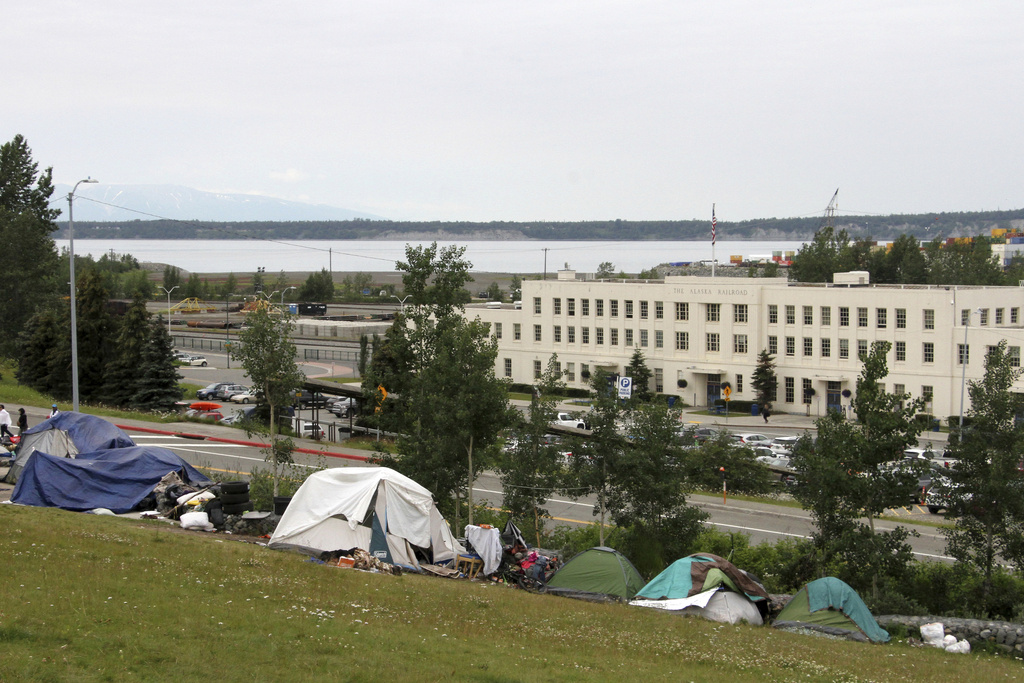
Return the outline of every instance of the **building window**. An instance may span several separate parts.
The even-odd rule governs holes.
[[[791,377],[784,377],[785,397],[785,403],[793,403],[795,400],[795,380]]]
[[[970,321],[971,311],[970,309],[961,309],[961,326],[968,326]]]
[[[923,309],[923,329],[930,330],[935,329],[935,315],[933,309]]]
[[[896,329],[906,329],[907,324],[907,320],[906,309],[899,308],[895,309]]]
[[[589,365],[581,362],[580,369],[580,374],[581,380],[585,381],[589,379],[590,375]]]
[[[542,341],[542,326],[538,324],[539,325],[534,325],[534,342],[538,342]]]
[[[494,325],[494,332],[496,339],[502,339],[502,323],[497,321]]]
[[[983,326],[987,326],[989,323],[989,309],[980,309],[980,314],[979,325]]]
[[[688,332],[675,332],[675,346],[676,350],[680,350],[687,351],[689,346]]]
[[[655,330],[655,348],[664,348],[664,336],[662,330]]]
[[[566,362],[566,377],[568,382],[576,382],[575,369],[575,362]]]
[[[844,327],[849,327],[850,323],[850,311],[848,307],[839,307],[839,326]]]
[[[618,317],[618,300],[613,299],[609,301],[609,317]]]
[[[894,384],[893,389],[893,394],[897,396],[902,398],[906,393],[906,389],[904,384]],[[900,400],[900,407],[903,408],[903,402],[904,401]]]
[[[933,363],[935,359],[934,348],[934,342],[924,342],[922,349],[922,359],[924,363]]]
[[[689,309],[688,302],[675,302],[675,319],[678,321],[687,321],[689,317]]]
[[[768,337],[768,351],[769,355],[778,355],[778,337],[773,335]]]
[[[721,305],[716,303],[710,303],[706,305],[706,322],[720,322],[720,311]]]
[[[575,298],[566,298],[566,312],[567,316],[576,316]]]
[[[864,328],[868,327],[868,309],[865,307],[857,307],[857,314],[858,318],[857,322],[859,328]]]
[[[590,343],[590,327],[581,327],[581,343],[586,344]]]
[[[595,328],[595,344],[600,345],[604,345],[604,328]]]
[[[803,325],[813,325],[813,306],[806,306],[806,305],[802,307],[803,309]]]
[[[969,364],[969,344],[957,344],[957,364],[960,365]]]
[[[932,403],[934,391],[932,386],[924,385],[921,388],[921,395],[925,402],[925,412],[930,413],[932,412]]]
[[[787,325],[791,325],[795,324],[795,305],[785,305],[785,319]]]
[[[648,319],[649,313],[649,301],[640,301],[640,319],[644,319],[644,320]]]
[[[813,356],[813,338],[809,337],[803,337],[803,357],[809,357]]]
[[[747,304],[736,304],[733,306],[734,318],[734,323],[748,323],[748,308]]]
[[[553,309],[553,315],[560,315],[562,311],[561,310],[561,298],[555,298],[552,299]]]
[[[662,368],[655,368],[654,370],[655,392],[660,393],[664,393],[664,373]]]
[[[610,328],[610,334],[609,345],[618,346],[618,328]]]
[[[830,358],[831,352],[831,342],[830,338],[822,338],[820,341],[820,356],[823,358]]]
[[[627,319],[633,319],[633,300],[624,300],[624,317]]]
[[[645,349],[648,345],[649,337],[649,331],[643,328],[640,332],[640,346]]]
[[[802,381],[802,400],[803,404],[811,405],[812,400],[812,390],[813,392],[812,382],[810,379],[804,378]]]
[[[1002,325],[1004,321],[1004,308],[997,308],[995,311],[995,325]]]
[[[733,335],[733,352],[736,354],[748,354],[748,338],[746,334]]]
[[[857,339],[857,349],[858,359],[862,361],[867,357],[868,351],[868,346],[867,341],[862,339]]]
[[[1019,308],[1014,307],[1010,309],[1010,324],[1017,324],[1019,319]]]
[[[735,389],[736,393],[742,393],[743,389],[743,375],[739,374],[735,374],[735,381],[736,387]]]
[[[604,316],[604,299],[595,299],[595,316]]]
[[[589,316],[590,312],[590,300],[585,298],[586,299],[581,299],[581,316]]]
[[[561,343],[562,340],[561,327],[560,325],[554,325],[553,328],[553,343]]]
[[[902,341],[897,341],[894,346],[895,354],[895,360],[898,362],[906,362],[906,342]]]
[[[786,356],[795,356],[795,337],[785,337],[785,350]]]
[[[513,338],[516,342],[521,340],[521,323],[513,323]]]
[[[574,344],[576,341],[575,336],[575,330],[576,330],[575,326],[567,326],[566,330],[567,332],[567,343]]]
[[[768,305],[768,324],[778,324],[778,305]]]
[[[839,339],[839,359],[849,359],[849,339]]]
[[[1020,367],[1020,346],[1007,346],[1007,354],[1010,360],[1010,365],[1015,368]]]
[[[706,350],[709,352],[720,352],[720,337],[719,333],[706,333]]]
[[[634,336],[634,331],[631,329],[625,329],[624,332],[624,346],[633,346]]]
[[[876,308],[876,327],[879,329],[887,329],[887,309],[883,308]]]
[[[822,326],[830,326],[831,322],[831,306],[820,306],[820,318]]]
[[[512,358],[504,358],[504,377],[512,377]]]
[[[542,312],[541,297],[533,297],[534,309],[534,314],[541,314]]]
[[[664,302],[660,301],[655,301],[655,319],[664,319]]]
[[[542,375],[542,365],[540,360],[533,360],[533,373],[535,379],[540,379]]]

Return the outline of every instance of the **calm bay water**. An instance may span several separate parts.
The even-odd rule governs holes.
[[[170,264],[191,272],[253,272],[260,266],[271,272],[316,271],[330,267],[334,272],[357,271],[372,272],[393,271],[395,262],[404,259],[406,244],[429,245],[430,241],[283,241],[246,240],[75,240],[75,254],[90,254],[96,258],[109,251],[133,254],[139,261]],[[567,266],[581,272],[593,272],[601,262],[612,262],[618,270],[633,273],[663,263],[712,259],[712,244],[707,241],[437,241],[440,246],[455,244],[466,247],[466,255],[475,272],[540,273],[546,269],[550,274]],[[720,262],[728,262],[731,255],[766,256],[777,250],[797,251],[803,242],[719,241],[714,248],[714,256]],[[67,240],[56,240],[59,248],[67,247]]]

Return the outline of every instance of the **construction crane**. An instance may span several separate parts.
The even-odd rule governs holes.
[[[837,206],[838,187],[830,201],[825,211],[821,227],[825,227],[831,230],[834,230],[834,217]]]

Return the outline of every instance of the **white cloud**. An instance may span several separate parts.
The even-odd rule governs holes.
[[[269,173],[269,177],[274,180],[287,183],[297,183],[306,180],[310,175],[294,168],[290,168],[283,172],[272,171]]]

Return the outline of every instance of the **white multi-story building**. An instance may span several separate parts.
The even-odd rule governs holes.
[[[622,374],[636,349],[641,350],[653,375],[651,390],[681,396],[689,405],[702,406],[723,398],[723,385],[728,382],[732,400],[755,400],[751,380],[760,350],[767,350],[775,359],[779,387],[774,409],[822,415],[827,407],[847,410],[861,367],[859,359],[875,340],[891,342],[885,389],[927,399],[926,411],[940,418],[960,413],[962,381],[981,378],[987,349],[1005,338],[1018,363],[1024,336],[1024,287],[870,285],[867,272],[836,273],[834,284],[800,284],[781,278],[692,277],[670,276],[662,280],[581,280],[573,270],[560,271],[556,280],[523,280],[521,305],[468,305],[466,315],[488,322],[499,343],[496,373],[520,383],[533,383],[555,352],[569,387],[584,387],[595,368]],[[1024,381],[1013,389],[1024,393]]]

